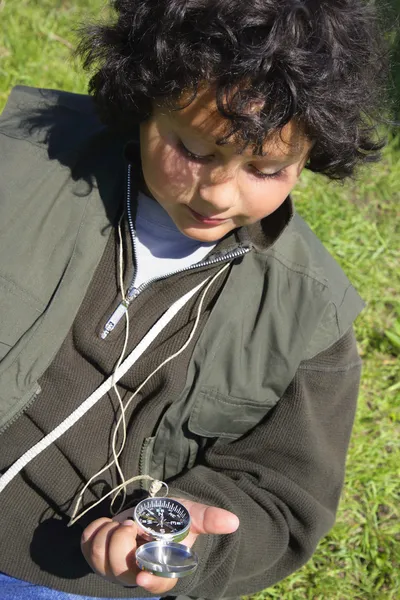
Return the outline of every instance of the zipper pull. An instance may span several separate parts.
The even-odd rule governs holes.
[[[100,335],[101,339],[105,339],[113,330],[125,314],[128,309],[129,302],[125,300],[120,303],[110,317],[106,323]]]
[[[131,286],[128,290],[126,295],[128,304],[129,305],[133,299],[134,299],[139,295],[140,291],[140,286],[137,288],[133,286]]]
[[[106,323],[100,335],[101,339],[105,339],[113,330],[120,321],[124,315],[133,299],[137,297],[140,293],[138,288],[133,287],[128,290],[127,294],[127,298],[119,304]]]

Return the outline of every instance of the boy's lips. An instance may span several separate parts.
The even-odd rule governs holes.
[[[225,222],[229,219],[227,218],[221,218],[206,216],[199,213],[195,211],[190,207],[189,206],[187,207],[194,218],[199,222],[204,224],[217,225]]]

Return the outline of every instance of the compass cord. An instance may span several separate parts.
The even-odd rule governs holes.
[[[116,496],[121,490],[125,490],[126,486],[136,481],[143,480],[150,481],[152,482],[149,488],[149,497],[155,497],[162,487],[166,487],[166,491],[163,496],[167,496],[169,488],[167,483],[155,479],[148,475],[138,475],[140,476],[135,476],[127,480],[124,479],[124,482],[110,491],[99,499],[97,502],[84,510],[76,516],[75,515],[78,506],[76,506],[74,512],[69,521],[67,525],[69,527],[73,525],[84,515],[88,512],[95,506],[114,493]],[[96,474],[94,477],[98,476]]]
[[[90,510],[102,502],[106,498],[113,495],[110,507],[112,516],[122,510],[126,501],[126,488],[131,482],[142,480],[151,480],[155,485],[150,495],[155,495],[154,490],[160,482],[147,475],[133,477],[126,480],[119,461],[120,456],[125,446],[127,437],[126,418],[126,412],[132,401],[152,377],[164,366],[182,353],[188,346],[192,340],[199,324],[201,313],[206,295],[212,285],[223,272],[230,266],[229,261],[214,275],[205,288],[200,299],[193,327],[187,340],[178,351],[168,357],[148,376],[124,404],[116,385],[115,375],[124,357],[128,343],[129,329],[129,323],[128,302],[125,307],[126,327],[123,348],[112,375],[112,386],[117,396],[120,409],[120,414],[114,429],[112,439],[112,446],[113,460],[100,470],[88,480],[76,499],[75,506],[68,526],[72,525]],[[93,480],[113,466],[115,464],[121,483],[99,499],[93,504],[82,512],[77,514],[82,502],[84,493]],[[121,223],[124,215],[122,215],[118,225],[119,247],[118,276],[122,299],[126,301],[123,278],[123,271],[124,267]],[[121,492],[123,497],[117,510],[114,509],[114,503]],[[122,438],[120,446],[117,451],[117,438],[122,424]],[[161,482],[159,490],[165,483]]]

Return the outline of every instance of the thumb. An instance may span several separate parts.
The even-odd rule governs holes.
[[[234,513],[214,506],[210,506],[189,500],[177,499],[180,502],[185,505],[189,512],[191,517],[191,532],[195,534],[227,534],[235,532],[239,526],[239,519]]]

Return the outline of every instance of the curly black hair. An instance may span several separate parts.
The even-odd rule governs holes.
[[[150,117],[154,101],[161,101],[176,109],[183,94],[191,93],[193,98],[205,82],[215,86],[218,110],[229,122],[228,133],[217,142],[223,145],[232,135],[261,154],[263,142],[271,132],[278,132],[291,120],[296,119],[314,142],[307,166],[310,170],[323,173],[332,179],[342,179],[352,174],[359,163],[378,159],[383,143],[376,135],[376,125],[385,110],[384,93],[388,54],[373,3],[361,0],[115,0],[116,21],[85,26],[77,51],[86,69],[95,70],[88,86],[102,119],[110,127],[125,131]],[[248,111],[253,102],[260,103],[261,111]]]

